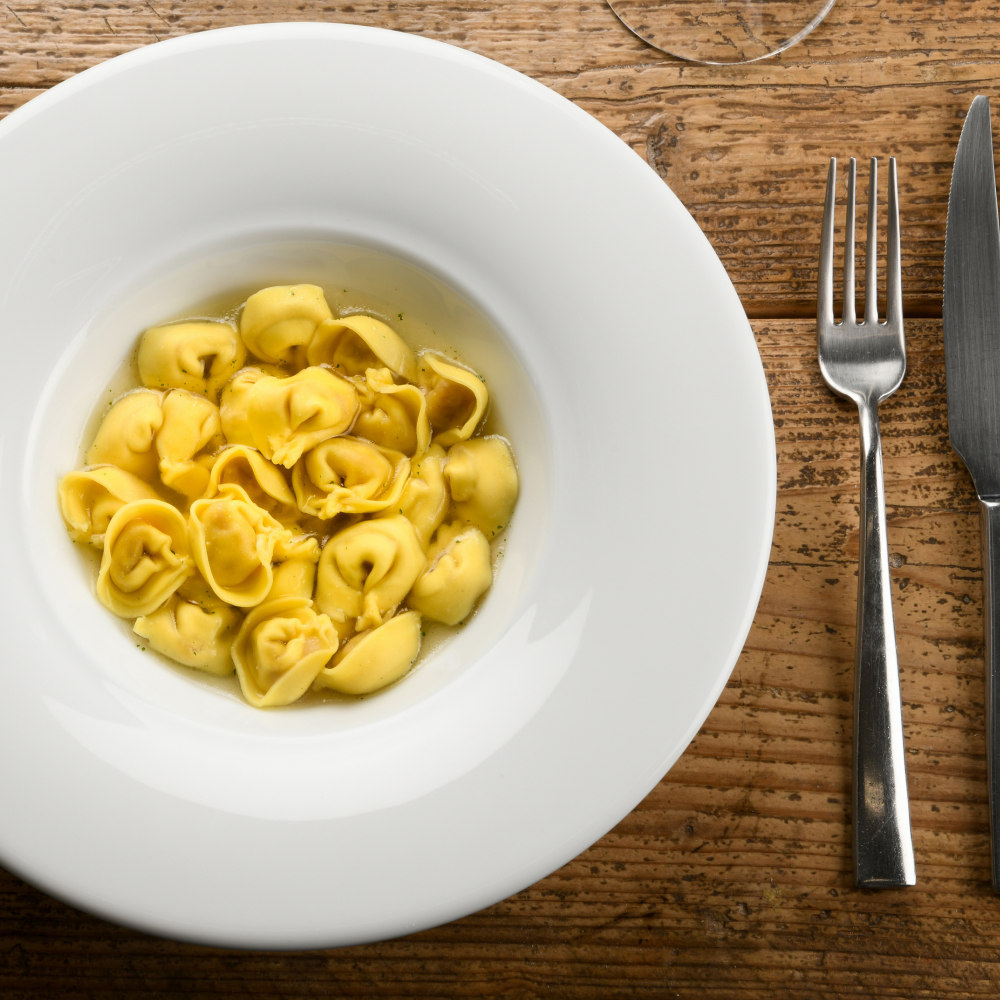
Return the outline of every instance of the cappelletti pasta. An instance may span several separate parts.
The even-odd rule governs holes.
[[[512,517],[520,486],[515,459],[507,439],[484,431],[490,399],[484,378],[456,360],[410,346],[383,318],[357,314],[336,316],[318,285],[298,284],[262,288],[229,316],[192,319],[149,327],[138,340],[136,384],[113,402],[84,451],[84,464],[60,479],[58,500],[71,539],[101,554],[94,590],[102,605],[131,624],[140,644],[196,671],[236,678],[245,701],[259,709],[287,705],[312,692],[360,697],[399,681],[417,663],[428,622],[453,627],[467,621],[493,582],[496,539]]]

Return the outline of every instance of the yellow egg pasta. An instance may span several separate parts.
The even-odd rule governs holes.
[[[162,422],[155,439],[160,478],[163,485],[190,498],[203,497],[209,480],[214,454],[225,443],[218,408],[214,403],[204,397],[183,389],[173,389],[166,392],[161,402]]]
[[[272,584],[266,600],[271,600],[281,597],[295,596],[311,601],[315,586],[317,559],[315,555],[311,553],[306,555],[294,556],[276,564],[274,570]]]
[[[282,470],[265,459],[261,453],[251,446],[236,444],[223,447],[214,457],[207,488],[207,496],[214,496],[225,483],[239,485],[255,504],[280,519],[283,514],[297,509],[295,496]]]
[[[247,615],[234,642],[232,653],[238,679],[245,698],[256,707],[269,707],[287,705],[299,699],[313,684],[319,673],[334,654],[341,640],[326,615],[316,613],[308,600],[292,596],[262,603]]]
[[[352,383],[323,367],[310,366],[286,378],[263,375],[247,391],[247,422],[253,443],[270,461],[290,469],[306,450],[327,439],[346,432],[352,425],[358,406],[357,393]]]
[[[302,361],[308,346],[321,325],[333,317],[321,287],[307,284],[268,287],[249,296],[243,307],[240,320],[240,334],[250,353],[265,362],[287,365]]]
[[[427,410],[436,443],[446,446],[471,437],[483,419],[488,403],[488,392],[485,384],[476,373],[428,352],[424,357],[425,365],[423,376],[427,391]]]
[[[226,384],[221,392],[219,405],[221,422],[225,438],[230,445],[241,444],[254,447],[255,443],[251,428],[248,407],[252,387],[265,376],[280,378],[287,373],[275,366],[248,366],[238,371]]]
[[[428,554],[428,565],[415,582],[408,597],[409,606],[430,619],[449,625],[457,625],[469,615],[476,603],[492,583],[492,558],[489,543],[481,531],[476,527],[454,524],[441,529]]]
[[[321,610],[337,621],[356,619],[355,629],[359,631],[382,624],[400,605],[426,564],[426,558],[412,525],[403,515],[363,521],[346,528],[331,537],[323,547],[317,571],[316,601]]]
[[[340,514],[361,514],[384,510],[398,502],[409,476],[410,460],[404,455],[348,435],[343,435],[325,441],[306,453],[293,469],[292,479],[296,500],[301,511],[325,519],[331,519]]]
[[[422,547],[427,549],[435,533],[445,519],[450,500],[444,474],[446,455],[444,449],[434,444],[419,460],[411,464],[411,472],[398,503],[393,508],[393,513],[397,511],[410,521]]]
[[[155,446],[156,436],[163,422],[162,393],[154,390],[138,389],[124,395],[114,403],[102,420],[85,458],[87,466],[106,464],[120,468],[151,485],[159,481],[158,464],[160,459]]]
[[[142,499],[157,499],[158,495],[148,484],[131,473],[112,465],[100,465],[67,473],[60,481],[59,488],[60,508],[71,537],[75,541],[84,541],[103,549],[105,532],[112,517],[126,502]]]
[[[344,375],[364,375],[367,370],[383,367],[405,380],[415,381],[418,366],[415,353],[389,325],[375,318],[363,315],[353,315],[324,321],[318,328],[308,347],[307,356],[310,365],[324,364]]]
[[[176,592],[162,605],[150,614],[138,617],[133,626],[133,631],[148,642],[149,646],[178,663],[220,676],[230,675],[233,670],[231,651],[241,617],[236,609],[220,601],[207,604],[184,599]]]
[[[272,587],[275,547],[287,530],[275,519],[252,501],[242,488],[234,484],[225,484],[216,496],[199,499],[190,505],[189,530],[194,561],[205,580],[220,600],[237,607],[252,607],[264,600]]]
[[[516,502],[519,486],[518,474],[510,446],[503,438],[492,436],[458,443],[450,449],[444,468],[444,473],[456,517],[479,528],[487,538],[492,538],[507,525]]]
[[[204,395],[216,403],[220,391],[232,375],[243,366],[246,356],[245,346],[237,331],[227,323],[215,321],[188,321],[148,328],[141,336],[137,356],[137,365],[142,386],[154,389],[177,388]]]
[[[348,640],[316,678],[316,686],[351,695],[361,695],[374,692],[396,681],[408,672],[419,653],[421,642],[421,617],[416,611],[404,611],[379,626],[365,631]]]
[[[58,484],[59,506],[71,540],[101,554],[94,588],[102,605],[131,623],[136,644],[191,670],[235,679],[246,702],[257,709],[276,708],[302,700],[364,697],[400,681],[418,662],[427,623],[450,629],[469,621],[492,584],[498,537],[511,518],[520,487],[516,463],[507,439],[488,430],[489,393],[481,374],[443,355],[411,346],[385,318],[356,312],[336,316],[319,285],[270,285],[216,317],[199,317],[152,326],[139,335],[133,386],[112,402],[83,451],[83,465],[64,474]]]
[[[162,500],[133,500],[122,506],[111,519],[106,532],[96,587],[98,597],[107,608],[119,616],[129,618],[150,614],[170,598],[180,585],[193,572],[193,562],[190,556],[186,521],[176,508]]]
[[[353,433],[374,443],[403,453],[414,458],[424,454],[430,443],[431,431],[425,394],[414,384],[394,382],[391,371],[383,369],[367,369],[364,382],[358,385],[360,405],[354,426]]]

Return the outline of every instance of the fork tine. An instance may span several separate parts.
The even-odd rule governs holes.
[[[845,230],[843,288],[843,321],[845,325],[849,324],[853,325],[856,319],[855,306],[855,212],[856,190],[856,159],[851,157],[849,163],[847,201],[845,216]]]
[[[822,325],[832,325],[834,320],[833,294],[834,217],[836,197],[836,158],[831,158],[829,168],[822,231],[818,279],[817,312],[818,322]]]
[[[868,219],[866,257],[866,274],[865,317],[864,321],[867,326],[875,326],[878,322],[877,273],[878,231],[877,219],[878,189],[878,160],[873,156],[870,161]]]
[[[889,206],[887,248],[886,283],[886,324],[901,323],[902,317],[901,264],[900,241],[900,226],[898,196],[897,167],[895,156],[889,158],[889,179],[888,202]]]

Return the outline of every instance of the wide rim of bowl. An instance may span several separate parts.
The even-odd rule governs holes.
[[[10,643],[9,681],[14,697],[0,711],[0,739],[21,751],[23,764],[0,773],[7,800],[35,811],[0,830],[0,858],[7,867],[73,905],[159,935],[239,947],[296,948],[358,943],[434,926],[502,900],[552,872],[602,836],[642,800],[677,760],[718,700],[750,630],[767,569],[775,507],[776,461],[768,390],[750,327],[729,278],[704,235],[667,186],[633,151],[584,110],[509,67],[440,41],[358,25],[297,22],[233,26],[175,38],[123,54],[55,86],[0,121],[0,165],[21,130],[81,99],[123,95],[132,77],[154,68],[142,88],[166,87],[177,65],[210,81],[212,57],[250,61],[266,49],[293,76],[323,48],[338,56],[362,47],[387,75],[424,67],[428,75],[391,81],[419,95],[433,77],[435,99],[452,86],[456,108],[503,136],[557,134],[562,146],[545,151],[545,161],[572,170],[607,196],[593,213],[594,259],[614,270],[626,257],[634,300],[622,307],[630,320],[652,321],[659,307],[654,282],[693,334],[656,346],[656,357],[690,365],[695,378],[716,380],[713,406],[699,387],[664,372],[667,388],[683,399],[652,400],[650,373],[633,373],[641,392],[630,402],[644,419],[667,413],[668,428],[622,447],[622,464],[651,442],[686,462],[681,482],[660,464],[636,475],[639,486],[660,489],[671,538],[654,526],[647,553],[640,552],[642,525],[620,528],[630,547],[625,564],[639,580],[630,599],[646,616],[625,639],[608,628],[590,602],[627,589],[607,579],[620,568],[615,553],[572,551],[568,526],[553,518],[551,552],[566,566],[543,566],[525,585],[526,597],[509,629],[538,662],[557,664],[535,703],[471,767],[412,799],[341,817],[252,816],[190,800],[84,753],[68,722],[87,715],[64,702],[45,676],[19,677],[15,669],[34,658],[52,662],[72,638],[29,619]],[[572,439],[577,417],[607,452],[614,435],[573,405],[588,399],[578,383],[600,378],[600,360],[578,350],[544,415],[556,455],[556,497],[565,502],[565,482],[582,489],[583,471],[569,468],[564,446],[590,470],[597,460]],[[25,522],[31,497],[12,477],[31,467],[16,401],[3,400],[0,411],[0,515]],[[170,731],[171,741],[206,726],[173,720],[99,681],[73,678],[60,663],[52,675],[81,698],[113,699],[130,736]],[[510,216],[518,215],[502,183],[516,167],[461,164],[461,140],[434,155]],[[287,877],[268,871],[255,880],[244,875],[255,851],[245,842],[265,835],[283,850]],[[565,191],[551,190],[531,206],[553,202],[547,222],[577,224],[560,201],[586,202],[569,175]],[[574,571],[580,575],[579,593],[556,610],[542,591]],[[385,110],[372,142],[419,144]],[[111,849],[97,835],[114,808],[122,809],[137,838],[116,831]],[[19,306],[21,270],[0,283],[0,312]],[[590,514],[617,499],[609,484],[598,482],[581,510]],[[32,577],[30,540],[14,539],[11,558]],[[324,851],[337,854],[336,874],[309,874]],[[30,599],[7,591],[7,629]],[[532,359],[546,358],[548,347],[524,335],[518,347]],[[185,842],[182,831],[218,830],[220,841]],[[170,880],[152,871],[158,860],[191,879]],[[600,239],[634,234],[634,243],[609,250]],[[75,834],[84,862],[69,863],[64,853]],[[634,348],[646,334],[629,328],[619,338]],[[721,520],[736,502],[745,520],[735,525]],[[664,261],[690,269],[681,276],[663,274]],[[78,820],[76,832],[59,829],[72,809]],[[50,167],[61,183],[72,179],[71,167]],[[528,191],[531,177],[516,177],[509,190]],[[519,315],[517,306],[500,297],[498,312]],[[0,241],[0,261],[15,259],[14,248]],[[468,680],[469,705],[485,696]],[[285,734],[299,755],[308,741]],[[608,682],[612,664],[626,680]],[[138,122],[142,109],[120,104]],[[291,112],[281,128],[299,129]],[[331,130],[345,125],[330,111]],[[659,600],[671,605],[653,618]],[[627,662],[612,663],[620,647]]]

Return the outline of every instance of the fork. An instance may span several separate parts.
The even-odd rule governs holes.
[[[877,295],[877,158],[871,158],[867,236],[865,311],[863,322],[856,320],[854,250],[856,159],[849,159],[844,247],[842,322],[835,322],[833,300],[834,215],[836,203],[836,158],[830,161],[819,266],[817,322],[819,366],[829,388],[857,404],[861,429],[860,547],[855,670],[852,786],[853,806],[853,859],[857,886],[873,888],[916,884],[910,825],[904,754],[901,701],[890,586],[878,404],[900,387],[906,366],[902,309],[899,218],[896,161],[890,157],[885,322],[879,322]]]

